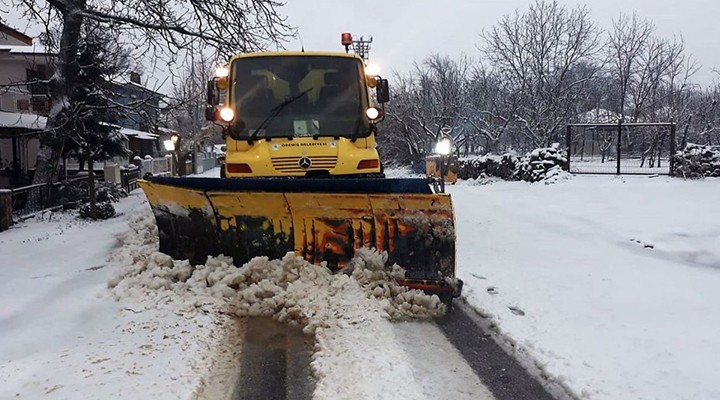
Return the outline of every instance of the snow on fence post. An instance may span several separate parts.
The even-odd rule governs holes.
[[[0,189],[0,231],[7,230],[13,224],[12,215],[12,190],[6,189]]]

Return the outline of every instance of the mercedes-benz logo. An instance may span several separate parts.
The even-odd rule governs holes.
[[[307,169],[311,167],[312,163],[311,159],[307,157],[303,157],[299,159],[298,163],[299,167],[304,168],[302,169]]]

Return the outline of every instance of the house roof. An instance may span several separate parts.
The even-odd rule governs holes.
[[[123,81],[116,79],[112,79],[111,83],[117,86],[134,89],[152,94],[158,97],[166,97],[163,94],[148,88],[140,84],[133,82],[129,81]]]
[[[120,133],[128,137],[133,137],[142,140],[156,140],[159,136],[159,135],[147,132],[132,129],[128,128],[121,128]]]
[[[9,26],[0,23],[0,32],[8,36],[15,38],[15,39],[27,44],[29,46],[33,44],[33,39],[30,37]]]
[[[45,129],[47,122],[47,117],[29,113],[20,113],[4,112],[0,111],[0,129],[6,128],[15,129],[22,129],[30,131],[41,131]],[[156,140],[160,135],[128,128],[120,127],[120,133],[129,138],[132,137],[141,140]]]
[[[40,51],[36,50],[36,46],[24,46],[4,45],[0,45],[0,52],[6,52],[12,54],[27,55],[42,56],[55,57],[59,54],[46,52],[44,49]]]
[[[47,117],[29,113],[20,113],[4,112],[0,111],[0,128],[10,128],[32,130],[44,130],[47,122]]]

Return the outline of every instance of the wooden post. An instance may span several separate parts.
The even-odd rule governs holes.
[[[622,126],[623,120],[621,117],[618,121],[618,128],[617,145],[616,166],[616,173],[618,176],[621,172],[621,148]]]
[[[12,190],[6,189],[0,189],[0,231],[7,230],[13,224],[12,215]]]
[[[571,129],[572,127],[569,123],[566,127],[566,146],[567,166],[567,170],[569,173],[570,169],[571,147]]]
[[[676,125],[673,121],[670,126],[670,152],[669,175],[674,177],[675,162],[674,164],[675,158],[674,160],[676,149]],[[683,139],[686,140],[686,138]]]

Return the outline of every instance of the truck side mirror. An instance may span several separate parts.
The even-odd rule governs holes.
[[[220,105],[220,94],[217,85],[216,79],[212,79],[207,82],[207,104],[213,106]]]
[[[389,102],[390,98],[388,80],[380,78],[378,81],[376,89],[376,93],[377,101],[382,104]]]

